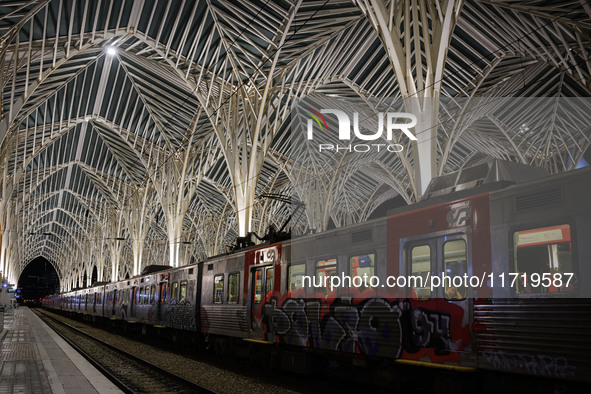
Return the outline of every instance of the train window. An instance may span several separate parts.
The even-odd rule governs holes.
[[[512,288],[519,294],[540,294],[569,293],[575,291],[575,286],[568,276],[563,274],[574,272],[573,257],[570,226],[566,224],[555,226],[531,229],[513,232],[513,273],[517,273],[515,284]],[[570,282],[568,287],[565,285]]]
[[[182,302],[186,300],[187,296],[187,282],[188,281],[184,280],[180,282],[180,287],[179,302]]]
[[[214,290],[213,299],[214,303],[219,304],[221,304],[223,300],[224,277],[223,275],[222,275],[218,275],[214,276]]]
[[[271,296],[273,292],[274,288],[274,269],[269,267],[266,271],[265,288],[268,296]]]
[[[253,273],[255,274],[254,281],[255,292],[254,293],[254,303],[257,304],[261,302],[262,298],[262,269],[258,269]]]
[[[362,278],[366,277],[368,282],[374,274],[374,270],[375,254],[371,253],[372,254],[366,254],[350,257],[350,274],[354,283],[359,283],[359,280],[355,280],[355,276],[361,278],[361,283],[365,284]]]
[[[316,262],[316,276],[321,284],[324,285],[325,277],[328,278],[336,274],[337,266],[337,262],[336,257],[332,259],[323,260]]]
[[[145,288],[141,287],[139,289],[138,295],[139,293],[138,298],[138,304],[143,304],[143,293],[144,289]]]
[[[452,277],[458,276],[463,277],[467,272],[467,265],[466,244],[463,238],[451,241],[445,242],[443,246],[444,260],[444,266],[445,274]],[[453,284],[445,281],[445,298],[449,300],[461,300],[466,298],[467,289],[464,286],[460,287],[453,286]]]
[[[411,258],[411,273],[413,276],[417,275],[423,278],[424,287],[418,287],[413,289],[416,293],[416,297],[423,298],[427,298],[432,294],[426,282],[428,274],[431,270],[431,247],[428,245],[419,245],[413,247],[410,254]]]
[[[305,274],[305,264],[296,264],[288,266],[288,291],[294,291],[298,289],[303,287],[303,277]]]
[[[228,279],[228,303],[237,303],[239,299],[240,279],[240,273],[231,273],[233,274],[229,274]]]
[[[152,302],[156,301],[156,296],[155,285],[151,285],[150,290],[150,303],[154,303]]]
[[[163,303],[167,302],[166,301],[167,283],[165,282],[163,283],[161,283],[160,294],[160,301]]]
[[[174,282],[171,287],[171,301],[176,301],[178,293],[178,282]]]

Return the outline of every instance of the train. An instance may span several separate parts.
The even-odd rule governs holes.
[[[139,276],[45,297],[43,307],[82,315],[89,319],[103,319],[183,335],[220,352],[259,348],[272,357],[274,364],[299,373],[310,369],[312,359],[336,360],[353,365],[422,366],[459,371],[494,371],[586,383],[591,382],[591,285],[591,169],[585,168],[553,176],[536,167],[496,160],[492,160],[434,179],[420,202],[390,211],[385,217],[320,233],[262,243],[182,267],[155,266]],[[335,286],[334,277],[354,284]],[[442,280],[445,276],[463,279],[462,283]],[[440,283],[435,287],[428,281],[437,276]]]

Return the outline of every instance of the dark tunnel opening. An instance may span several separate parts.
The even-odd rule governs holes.
[[[46,259],[42,257],[38,257],[33,260],[25,267],[20,276],[18,282],[18,289],[20,289],[18,302],[25,305],[32,306],[40,306],[41,300],[47,295],[59,292],[60,284],[58,275],[52,264]]]

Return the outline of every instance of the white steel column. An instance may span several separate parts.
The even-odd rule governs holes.
[[[414,174],[408,174],[415,179],[415,200],[423,194],[432,178],[436,174],[437,162],[437,130],[439,99],[444,68],[452,33],[464,0],[447,0],[434,3],[426,0],[393,0],[389,2],[382,0],[361,0],[356,2],[367,17],[379,36],[386,50],[396,76],[401,94],[405,102],[406,110],[416,115],[419,121],[414,130],[418,140],[412,147]],[[431,22],[431,29],[427,28]]]
[[[166,225],[169,247],[169,263],[173,268],[185,264],[180,255],[180,244],[183,240],[182,235],[185,216],[202,178],[216,161],[219,155],[217,146],[211,138],[205,141],[194,141],[195,131],[201,110],[195,116],[192,128],[189,132],[190,137],[183,150],[175,153],[165,162],[153,178],[153,182],[158,194],[166,221]]]
[[[284,86],[281,78],[275,79],[275,71],[285,42],[302,1],[300,0],[293,5],[280,31],[274,39],[274,55],[267,73],[264,88],[262,92],[253,86],[252,80],[249,84],[241,83],[238,75],[235,82],[239,85],[237,91],[232,93],[221,120],[225,121],[222,133],[216,128],[224,153],[232,181],[235,200],[235,206],[238,223],[239,236],[244,236],[251,231],[251,223],[253,216],[256,188],[266,155],[281,123],[282,117],[289,115],[286,111],[281,114],[276,105],[282,97]],[[271,114],[276,111],[276,116],[274,122],[270,123]],[[266,60],[260,64],[261,69]],[[235,68],[234,72],[239,73]],[[271,51],[272,47],[267,48]]]
[[[119,280],[119,268],[121,260],[121,253],[125,240],[116,239],[121,237],[123,228],[123,214],[121,210],[117,209],[110,209],[110,214],[106,216],[105,231],[108,236],[106,238],[110,253],[111,261],[111,281],[115,281]]]
[[[155,190],[152,184],[148,183],[145,187],[141,187],[136,189],[130,187],[127,192],[127,203],[124,208],[127,227],[129,231],[133,255],[133,259],[132,276],[139,275],[142,269],[145,240],[155,217],[156,210],[154,194]]]

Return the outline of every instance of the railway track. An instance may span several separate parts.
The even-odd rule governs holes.
[[[34,310],[36,314],[77,351],[81,354],[118,387],[126,393],[216,393],[209,389],[159,367],[143,359],[128,353],[90,335],[67,323],[58,320],[38,310]]]

